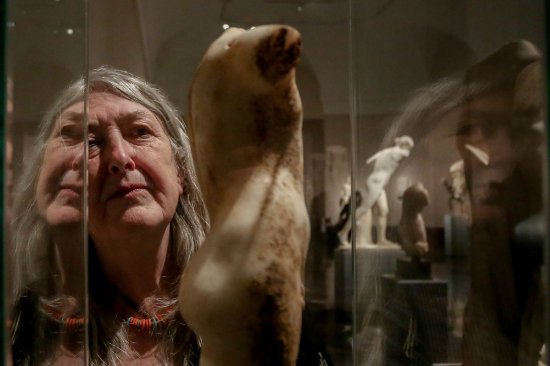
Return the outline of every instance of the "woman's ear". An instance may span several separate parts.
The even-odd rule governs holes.
[[[177,181],[179,193],[179,195],[182,195],[186,193],[186,187],[185,180],[183,172],[181,172],[181,169],[178,169]]]
[[[180,175],[182,174],[178,174],[178,188],[180,195],[181,197],[181,195],[186,193],[187,189],[186,190],[185,179]]]

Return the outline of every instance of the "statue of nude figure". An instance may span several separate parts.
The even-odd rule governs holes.
[[[357,241],[358,245],[365,245],[373,242],[371,235],[372,214],[375,213],[376,221],[377,239],[376,244],[385,244],[390,243],[386,237],[387,217],[389,213],[388,203],[385,188],[391,177],[399,165],[401,161],[409,156],[411,150],[414,146],[414,142],[412,138],[408,136],[395,137],[394,146],[381,150],[367,160],[366,164],[374,163],[373,170],[366,181],[367,191],[363,205],[357,210],[356,215],[358,224],[357,235]],[[349,246],[347,239],[347,233],[351,227],[351,220],[350,219],[339,233],[339,237],[341,242],[341,246]]]

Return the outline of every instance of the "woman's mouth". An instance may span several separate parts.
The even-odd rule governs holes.
[[[114,193],[109,196],[107,200],[111,200],[119,198],[130,198],[137,195],[142,193],[147,190],[147,187],[142,185],[132,185],[128,186],[123,186],[118,188]]]
[[[58,191],[60,193],[62,193],[66,195],[76,196],[80,196],[82,193],[82,188],[84,188],[80,185],[67,184],[63,184],[59,186]]]

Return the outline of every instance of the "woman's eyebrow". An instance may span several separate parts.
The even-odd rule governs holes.
[[[60,117],[63,119],[70,120],[70,121],[79,122],[83,121],[83,116],[84,114],[80,112],[69,111],[67,112],[63,112]]]
[[[154,118],[154,114],[151,113],[146,111],[136,110],[137,111],[130,112],[123,115],[119,118],[119,121],[124,122],[130,122],[141,119],[151,119],[152,115]]]

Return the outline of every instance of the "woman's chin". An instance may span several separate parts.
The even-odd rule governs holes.
[[[113,213],[105,217],[103,226],[114,225],[121,228],[124,227],[134,227],[142,229],[144,228],[149,229],[156,228],[162,226],[164,226],[170,222],[170,219],[165,216],[160,209],[156,209],[149,206],[132,206],[120,212]]]
[[[72,207],[68,207],[55,210],[49,210],[44,217],[46,221],[50,227],[59,227],[74,226],[81,225],[83,221],[82,213],[79,209]]]

